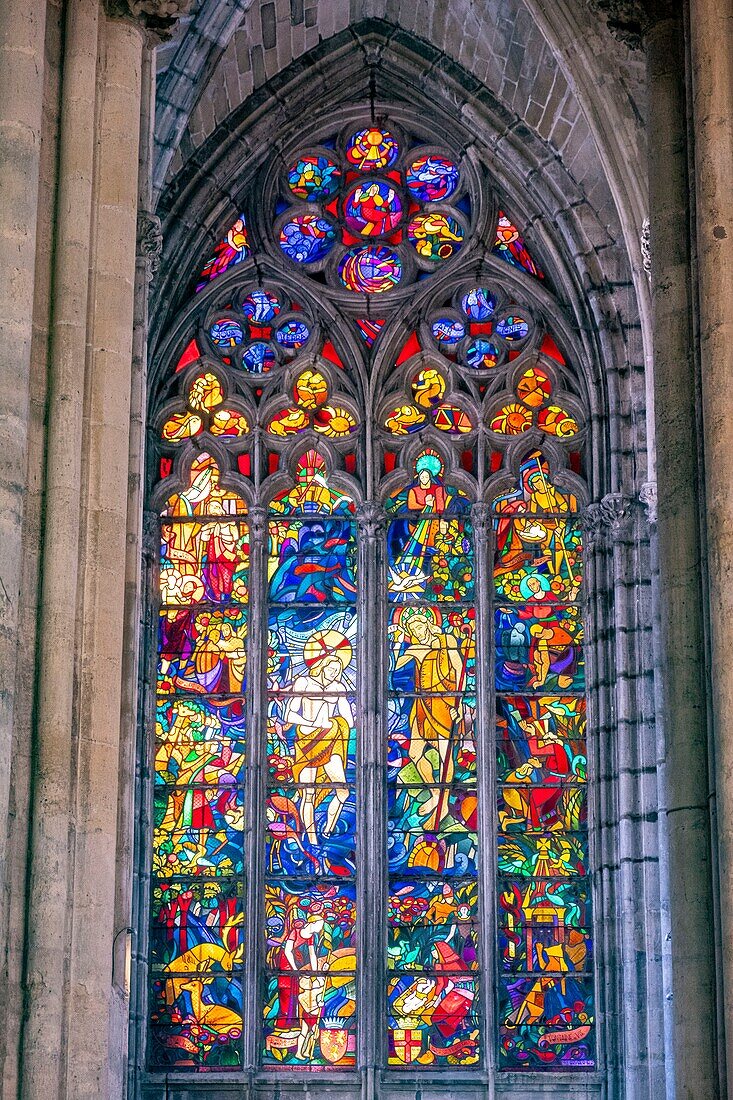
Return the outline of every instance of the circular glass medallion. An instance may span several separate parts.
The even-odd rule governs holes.
[[[466,328],[462,321],[447,317],[439,317],[431,323],[431,331],[434,338],[439,344],[453,346],[460,342],[466,334]]]
[[[497,333],[509,342],[519,342],[525,339],[529,332],[529,325],[527,321],[518,316],[510,315],[498,321],[495,327]]]
[[[500,357],[500,349],[491,340],[481,337],[476,337],[469,342],[463,354],[463,360],[466,366],[476,370],[486,370],[495,367]]]
[[[399,436],[410,434],[419,430],[426,421],[425,414],[413,405],[409,404],[403,404],[390,411],[385,418],[384,426],[392,435]]]
[[[331,249],[336,238],[336,230],[332,224],[316,214],[297,215],[281,227],[279,242],[282,250],[293,262],[306,264],[315,263],[324,259]]]
[[[459,180],[459,170],[456,164],[441,155],[424,155],[415,160],[408,168],[406,174],[406,183],[411,194],[420,201],[427,202],[444,201],[456,190]]]
[[[353,247],[344,255],[339,265],[338,273],[343,286],[350,291],[371,294],[386,292],[394,288],[400,281],[402,270],[400,258],[394,250],[383,246]]]
[[[270,324],[281,311],[282,307],[280,302],[274,294],[264,290],[256,289],[249,294],[242,302],[242,310],[244,314],[253,324],[262,325]]]
[[[231,318],[219,318],[210,325],[209,332],[209,336],[213,344],[222,349],[234,347],[242,343],[244,337],[244,333],[241,325],[235,320]]]
[[[523,405],[514,402],[502,407],[492,418],[490,424],[491,430],[501,435],[517,435],[530,429],[532,425],[532,412]]]
[[[439,371],[432,367],[424,367],[413,376],[411,386],[414,399],[417,405],[427,408],[435,404],[444,396],[446,388],[445,381]]]
[[[472,430],[472,424],[470,419],[464,411],[457,406],[444,404],[433,410],[433,421],[436,428],[449,434],[456,435],[466,434]]]
[[[328,396],[328,386],[326,378],[318,371],[309,368],[303,371],[296,379],[293,390],[293,395],[296,403],[304,409],[312,410],[323,404]]]
[[[393,165],[399,154],[399,146],[394,136],[388,131],[373,127],[368,127],[358,131],[348,140],[346,148],[346,155],[348,162],[363,171],[382,170]]]
[[[268,372],[276,364],[276,356],[274,350],[269,344],[262,341],[258,341],[249,345],[242,354],[242,362],[245,369],[255,374],[260,374]]]
[[[223,390],[216,376],[207,371],[193,380],[189,389],[188,399],[190,407],[198,411],[210,411],[216,408],[223,401]]]
[[[496,307],[496,298],[486,287],[474,287],[461,297],[461,309],[471,321],[483,321],[492,315]]]
[[[434,262],[446,261],[459,251],[463,241],[463,227],[453,218],[438,212],[427,212],[416,215],[410,222],[408,228],[408,239],[419,255],[424,259]]]
[[[283,347],[289,350],[298,350],[304,346],[310,337],[310,330],[308,326],[305,322],[295,319],[291,319],[286,321],[278,327],[275,334],[277,342]]]
[[[344,204],[345,227],[353,234],[369,237],[388,235],[394,231],[402,218],[402,203],[399,196],[390,184],[382,180],[374,180],[357,184],[346,197]]]
[[[288,172],[288,185],[291,191],[297,198],[313,202],[329,198],[338,190],[341,177],[341,171],[337,164],[324,155],[303,155],[292,164]]]
[[[314,430],[328,438],[341,438],[348,435],[356,429],[356,422],[352,414],[347,410],[339,406],[325,405],[314,414],[313,421]]]
[[[549,376],[538,367],[530,367],[523,373],[517,384],[516,394],[528,407],[537,408],[552,395],[552,386]]]

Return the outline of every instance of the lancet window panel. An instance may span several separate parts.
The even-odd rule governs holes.
[[[343,120],[262,170],[258,187],[242,197],[214,252],[201,259],[187,306],[158,353],[150,423],[151,510],[158,516],[158,669],[149,740],[155,771],[155,821],[149,851],[149,952],[145,1001],[149,1074],[254,1074],[280,1082],[309,1072],[339,1083],[373,1065],[384,1075],[485,1081],[485,1073],[584,1074],[600,1065],[595,1016],[586,728],[584,551],[581,523],[592,407],[569,324],[551,297],[550,280],[477,159],[404,122]]]

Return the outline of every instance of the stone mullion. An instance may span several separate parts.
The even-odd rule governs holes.
[[[377,1095],[379,1070],[385,1064],[386,940],[387,869],[385,775],[386,734],[385,661],[386,614],[385,599],[385,514],[381,503],[366,501],[357,509],[359,649],[358,654],[358,706],[359,722],[357,760],[357,939],[358,949],[357,989],[358,1063],[362,1080],[362,1097],[371,1100]]]
[[[493,537],[490,505],[478,503],[472,506],[474,551],[476,674],[476,729],[475,736],[477,755],[478,834],[479,940],[479,1000],[482,1016],[482,1064],[490,1072],[490,1095],[493,1095],[494,1069],[496,1061],[496,1001],[495,990],[498,971],[496,928],[496,898],[497,878],[495,789],[496,769],[496,694],[494,688],[494,639],[492,626],[493,598]]]
[[[597,1013],[607,1023],[603,1031],[596,1022],[597,1060],[614,1090],[621,1088],[627,1062],[629,1074],[639,1061],[638,1014],[631,1009],[639,994],[637,973],[624,969],[624,958],[634,958],[643,947],[636,944],[638,900],[643,897],[643,861],[639,859],[637,759],[628,755],[638,741],[628,716],[634,711],[635,652],[629,649],[628,631],[611,631],[608,624],[631,621],[623,609],[629,594],[627,583],[629,540],[635,505],[631,499],[617,492],[588,507],[580,514],[584,533],[584,618],[590,634],[586,642],[588,791],[588,834],[589,856],[588,880],[592,888],[592,930],[595,947],[594,973]],[[615,1019],[626,1019],[627,1025],[623,1032],[609,1024]]]
[[[140,688],[137,711],[138,736],[136,740],[135,783],[137,809],[133,856],[133,916],[132,967],[135,978],[130,994],[130,1019],[128,1049],[128,1065],[132,1082],[145,1070],[148,1036],[150,973],[150,936],[153,906],[152,902],[153,876],[152,871],[157,692],[157,675],[160,599],[160,565],[161,521],[157,512],[146,510],[143,515],[142,552],[140,581],[144,612],[141,623]]]
[[[249,586],[246,715],[247,747],[247,770],[245,800],[245,866],[244,897],[245,910],[244,931],[245,955],[242,1006],[243,1028],[243,1067],[254,1073],[259,1063],[263,1001],[265,954],[264,917],[265,875],[265,815],[267,772],[266,722],[268,701],[266,675],[266,659],[268,639],[267,570],[267,551],[268,529],[266,508],[255,506],[248,513],[250,549],[250,582]]]
[[[604,774],[611,776],[613,753],[603,749],[615,735],[614,707],[610,685],[612,681],[603,626],[608,623],[611,605],[608,576],[609,565],[605,526],[597,505],[592,505],[579,515],[583,532],[584,608],[584,626],[588,636],[585,648],[586,672],[586,749],[588,764],[587,804],[588,820],[588,864],[586,877],[591,899],[591,913],[594,950],[594,986],[596,993],[596,1018],[601,1007],[604,1021],[618,1020],[616,984],[611,973],[610,960],[616,957],[618,949],[618,934],[612,901],[615,895],[614,873],[617,863],[615,830],[608,825],[616,819],[612,789],[602,781]],[[604,1066],[611,1080],[617,1063],[618,1029],[608,1025],[602,1030],[596,1022],[596,1055],[599,1066]]]

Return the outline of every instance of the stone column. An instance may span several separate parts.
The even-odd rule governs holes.
[[[690,0],[689,33],[694,144],[700,364],[701,370],[710,611],[711,672],[720,892],[722,995],[728,1077],[727,1096],[733,1097],[733,657],[733,417],[731,413],[733,396],[733,8],[716,0]],[[697,925],[697,937],[705,937],[706,925]]]
[[[649,195],[657,465],[659,594],[664,753],[665,761],[659,811],[666,816],[669,876],[667,887],[671,933],[671,1029],[676,1097],[708,1099],[716,1095],[715,981],[706,691],[704,672],[705,652],[701,563],[698,437],[690,281],[690,256],[684,41],[680,14],[659,20],[648,29],[646,38],[650,132],[654,135],[649,144]]]
[[[137,225],[139,131],[143,29],[132,21],[106,18],[100,35],[98,104],[88,344],[89,360],[84,432],[87,495],[83,548],[81,663],[79,675],[75,826],[67,1047],[68,1052],[67,1095],[84,1100],[117,1092],[119,1086],[108,1082],[110,1054],[120,1043],[124,1051],[124,1035],[110,1035],[110,1007],[117,857],[117,813],[125,580],[133,320]],[[134,739],[134,728],[123,732]]]
[[[65,1071],[64,1038],[69,922],[69,879],[73,774],[73,743],[77,594],[82,472],[81,447],[85,368],[95,122],[98,0],[72,0],[66,9],[59,137],[59,157],[47,415],[44,527],[42,537],[42,569],[39,622],[34,787],[30,837],[31,849],[28,898],[25,1024],[22,1039],[22,1098],[61,1097]],[[59,1053],[50,1059],[49,1049]]]
[[[5,763],[0,769],[0,919],[0,944],[5,944],[7,907],[6,840],[13,741],[15,685],[20,601],[24,499],[26,484],[32,338],[44,77],[45,0],[30,5],[24,0],[5,0],[0,7],[0,233],[0,452],[3,461],[0,473],[0,757]],[[0,1032],[5,1033],[3,1006],[7,1005],[3,974],[0,978]],[[0,1076],[4,1043],[0,1039]]]

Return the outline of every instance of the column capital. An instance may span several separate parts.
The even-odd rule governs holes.
[[[657,521],[657,505],[658,501],[657,484],[655,480],[642,484],[639,494],[639,500],[645,510],[647,519],[650,526],[656,525]]]
[[[357,503],[356,512],[357,525],[359,534],[371,542],[380,538],[384,532],[387,521],[387,515],[383,503],[379,501],[368,500]]]
[[[267,533],[267,519],[268,513],[266,508],[259,505],[255,505],[249,509],[247,516],[251,542],[260,544],[264,543]]]
[[[471,508],[471,521],[476,538],[486,540],[491,526],[492,510],[489,504],[480,501],[473,504]]]
[[[588,504],[579,514],[581,526],[585,534],[586,545],[590,548],[612,541],[626,530],[632,521],[636,503],[634,499],[621,493],[611,493],[603,497],[601,501]]]
[[[114,18],[129,19],[135,22],[145,31],[150,33],[159,39],[165,39],[171,36],[179,19],[190,12],[194,0],[104,0],[104,6],[108,16]]]
[[[157,215],[141,210],[138,214],[137,227],[137,255],[145,262],[146,272],[146,280],[149,284],[155,276],[160,265],[160,259],[162,254],[163,240],[161,221]]]

